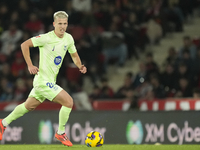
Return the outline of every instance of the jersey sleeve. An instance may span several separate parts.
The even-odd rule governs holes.
[[[77,51],[75,45],[74,44],[74,40],[72,36],[70,34],[70,43],[68,48],[68,52],[71,53],[75,53]]]
[[[41,35],[33,37],[31,39],[34,47],[38,47],[43,46],[47,43],[48,43],[48,39],[49,39],[47,35],[45,34],[41,34]]]

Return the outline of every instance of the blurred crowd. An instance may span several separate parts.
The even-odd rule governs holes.
[[[145,61],[140,63],[140,70],[138,73],[128,72],[124,79],[124,84],[115,92],[109,84],[109,79],[105,77],[108,65],[113,63],[119,67],[124,67],[125,62],[129,59],[140,59],[139,53],[146,53],[145,50],[148,45],[159,44],[160,39],[164,37],[170,32],[184,32],[183,25],[187,22],[188,18],[193,17],[194,9],[198,8],[199,4],[198,0],[61,0],[57,1],[51,0],[1,0],[0,5],[0,102],[9,101],[18,101],[25,100],[29,93],[32,87],[33,76],[29,74],[27,67],[21,52],[20,45],[22,42],[34,36],[53,30],[53,15],[55,11],[64,10],[69,14],[69,23],[67,31],[74,37],[76,47],[83,63],[87,66],[88,70],[87,76],[89,76],[94,87],[92,93],[84,94],[82,87],[85,75],[81,75],[70,59],[69,55],[66,56],[58,76],[58,83],[67,88],[69,93],[78,98],[83,98],[92,100],[101,99],[126,98],[131,99],[133,108],[137,108],[137,100],[141,98],[150,99],[161,99],[167,97],[191,97],[193,92],[193,87],[200,87],[199,75],[200,67],[200,49],[197,41],[195,44],[192,39],[188,36],[183,37],[183,46],[177,51],[173,46],[169,48],[169,54],[165,61],[165,71],[161,72],[153,57],[153,53],[147,53]],[[31,57],[34,65],[39,66],[39,57],[38,48],[31,48]],[[90,106],[86,106],[90,110]]]

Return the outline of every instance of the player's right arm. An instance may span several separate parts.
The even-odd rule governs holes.
[[[21,44],[21,51],[22,49],[23,56],[27,64],[29,72],[31,73],[29,74],[38,74],[36,73],[40,70],[35,66],[33,65],[30,57],[30,47],[33,47],[33,44],[31,39],[29,39],[27,40]]]

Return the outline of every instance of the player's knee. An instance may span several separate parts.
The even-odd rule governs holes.
[[[36,108],[31,108],[27,110],[32,111]]]
[[[73,106],[73,99],[71,98],[69,104],[71,109]]]
[[[26,108],[28,111],[32,111],[37,107],[31,106],[26,106]]]
[[[65,106],[69,108],[72,108],[73,106],[73,99],[70,97],[66,102]]]

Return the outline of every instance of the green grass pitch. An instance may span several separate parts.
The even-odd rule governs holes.
[[[200,145],[119,145],[117,144],[113,145],[109,145],[105,144],[101,147],[93,147],[95,148],[84,146],[86,145],[75,145],[71,147],[69,147],[62,145],[31,145],[25,144],[23,145],[0,145],[0,150],[93,150],[91,149],[100,150],[200,150]]]

